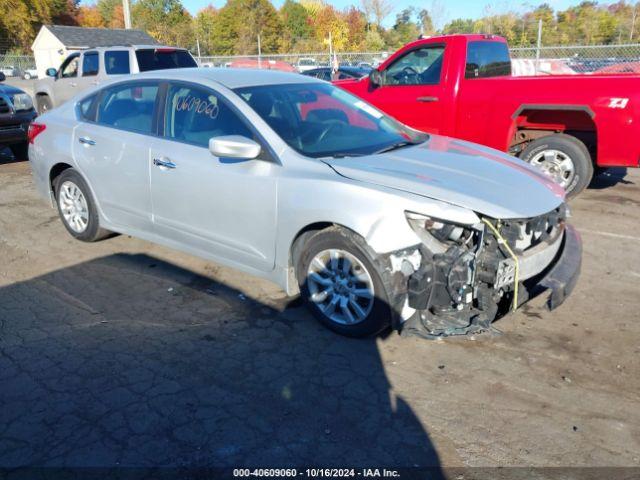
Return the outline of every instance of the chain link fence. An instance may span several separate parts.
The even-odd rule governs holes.
[[[33,56],[19,55],[0,54],[0,72],[4,73],[6,77],[24,77],[31,78],[36,76],[35,69],[35,61]]]
[[[511,48],[514,75],[577,74],[608,73],[627,72],[640,73],[640,44],[622,45],[580,46],[554,46],[518,48]],[[296,70],[301,71],[324,66],[330,66],[332,62],[329,52],[293,53],[289,54],[226,56],[196,56],[199,63],[205,67],[252,67]],[[335,52],[338,61],[341,66],[376,67],[394,52],[388,51],[379,52]],[[32,56],[22,55],[0,54],[0,70],[7,76],[22,76],[29,70],[35,68],[35,62]]]

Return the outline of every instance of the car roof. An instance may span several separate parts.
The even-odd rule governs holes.
[[[307,83],[326,83],[321,80],[297,73],[266,69],[240,68],[178,68],[180,69],[157,70],[134,75],[132,78],[157,78],[171,80],[196,81],[203,80],[208,80],[216,82],[230,89],[255,86],[284,84]]]
[[[106,46],[96,47],[90,47],[79,50],[79,52],[98,51],[120,50],[127,49],[139,50],[140,49],[169,49],[178,50],[182,51],[187,49],[179,47],[174,47],[170,46],[145,44],[126,45],[121,45]]]

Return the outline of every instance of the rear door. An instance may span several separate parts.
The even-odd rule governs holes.
[[[134,81],[115,85],[78,103],[78,115],[81,120],[74,132],[73,145],[74,158],[90,183],[99,205],[108,221],[116,226],[141,231],[151,231],[151,203],[149,177],[150,144],[154,137],[157,127],[155,119],[156,99],[159,83],[152,81]]]
[[[221,94],[206,87],[175,83],[168,87],[165,104],[164,138],[154,141],[150,163],[151,191],[155,231],[167,239],[200,252],[206,256],[212,256],[229,261],[236,265],[264,271],[273,270],[275,254],[276,215],[276,179],[273,174],[280,168],[265,148],[258,159],[242,160],[216,157],[210,153],[208,146],[210,138],[225,135],[241,135],[259,141],[246,120]]]
[[[367,100],[403,123],[420,130],[432,133],[439,133],[445,128],[446,122],[444,117],[448,113],[444,107],[446,100],[445,79],[443,78],[445,55],[445,46],[441,44],[425,45],[423,44],[404,53],[385,68],[382,72],[382,85],[367,93]]]

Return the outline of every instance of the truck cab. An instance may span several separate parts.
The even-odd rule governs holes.
[[[67,101],[82,91],[97,85],[104,81],[117,76],[154,70],[188,67],[197,67],[197,63],[190,53],[184,49],[170,47],[137,45],[131,46],[98,47],[71,53],[58,68],[47,68],[47,78],[40,80],[36,86],[35,91],[37,111],[41,114]]]
[[[640,148],[628,145],[624,138],[633,138],[640,133],[633,117],[640,81],[639,75],[577,75],[512,77],[508,44],[505,39],[492,35],[448,35],[417,40],[404,46],[363,79],[336,81],[337,85],[366,100],[410,127],[427,132],[459,138],[511,153],[539,168],[565,188],[568,196],[575,196],[589,184],[595,168],[613,166],[638,167],[640,158]]]

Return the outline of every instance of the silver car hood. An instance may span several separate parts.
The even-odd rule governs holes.
[[[520,160],[492,149],[467,142],[434,135],[426,143],[413,147],[405,147],[387,153],[357,157],[324,159],[338,174],[351,179],[408,192],[463,207],[492,218],[529,218],[549,212],[564,202],[564,190],[537,170]]]

